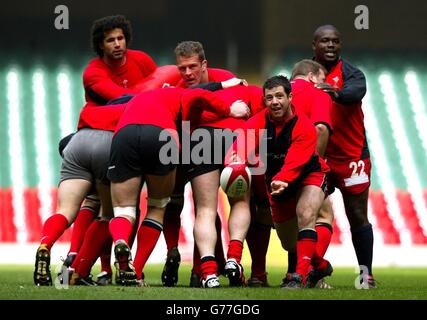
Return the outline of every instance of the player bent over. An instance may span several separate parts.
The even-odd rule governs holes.
[[[170,154],[178,157],[179,151],[179,142],[176,123],[180,114],[190,113],[190,108],[207,108],[213,112],[218,112],[224,116],[228,116],[231,112],[230,107],[223,104],[216,109],[211,108],[212,103],[206,103],[210,98],[212,93],[206,90],[198,89],[165,88],[139,94],[128,104],[127,108],[120,121],[113,139],[110,164],[107,175],[112,182],[112,199],[115,217],[110,224],[110,231],[113,238],[114,252],[116,259],[117,277],[121,279],[124,284],[145,286],[144,277],[142,270],[158,239],[162,230],[165,208],[169,201],[174,187],[176,167],[178,160],[164,162],[160,156],[162,148],[167,144],[170,149]],[[137,198],[144,180],[147,184],[148,203],[147,214],[138,231],[138,246],[134,266],[129,246],[129,237],[135,221],[135,217]]]
[[[54,244],[68,227],[72,224],[80,209],[80,205],[85,198],[95,186],[100,195],[109,195],[108,184],[106,177],[112,136],[114,132],[103,130],[98,130],[90,128],[83,128],[76,133],[64,151],[64,158],[62,162],[60,183],[58,189],[58,203],[56,213],[46,220],[43,226],[41,242],[37,250],[34,274],[34,283],[39,286],[52,285],[52,281],[50,269],[50,250]],[[103,208],[103,213],[107,219],[112,216],[112,212],[108,212],[109,202],[108,196],[104,197],[101,196],[101,201]]]

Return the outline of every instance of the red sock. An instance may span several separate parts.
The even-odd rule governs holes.
[[[136,255],[134,260],[134,264],[135,270],[137,274],[138,279],[142,279],[143,269],[147,261],[153,250],[156,245],[162,231],[162,224],[154,220],[147,218],[145,218],[140,227],[138,232],[137,247]]]
[[[332,226],[326,223],[322,223],[315,226],[317,234],[317,243],[315,251],[315,255],[313,256],[312,265],[317,269],[324,269],[327,264],[326,260],[323,258],[329,246],[331,240],[332,234]]]
[[[251,264],[251,277],[262,277],[266,275],[266,256],[270,239],[271,226],[258,223],[252,222],[248,231],[246,238],[247,243],[251,256],[252,263]]]
[[[243,247],[243,243],[239,240],[230,240],[227,255],[227,259],[235,259],[237,263],[240,263],[242,255]]]
[[[66,217],[60,213],[56,213],[50,217],[46,220],[43,226],[42,232],[42,236],[40,244],[46,244],[48,247],[50,249],[68,227],[68,221]]]
[[[77,270],[83,257],[87,256],[87,248],[91,246],[91,242],[90,240],[86,240],[90,235],[93,231],[92,229],[96,229],[99,225],[98,224],[99,221],[96,220],[91,223],[84,237],[83,242],[73,262],[70,267],[71,267],[71,269]]]
[[[109,228],[111,235],[113,239],[113,243],[115,243],[119,240],[124,240],[128,245],[129,243],[129,238],[132,232],[133,225],[131,223],[128,219],[121,217],[116,217],[111,220],[109,224]]]
[[[73,227],[71,242],[70,246],[69,253],[72,252],[77,253],[82,245],[85,234],[93,221],[97,213],[92,208],[88,207],[82,207],[79,212],[74,222]]]
[[[105,244],[100,257],[101,263],[101,271],[104,271],[108,273],[108,274],[112,274],[111,263],[112,240],[111,235],[110,234],[110,239]]]
[[[183,207],[184,199],[183,195],[181,196],[173,195],[171,198],[171,202],[167,205],[164,218],[163,227],[163,232],[167,247],[168,253],[173,247],[178,247],[179,240],[179,236],[181,225],[181,214]]]
[[[319,224],[315,227],[317,234],[318,237],[316,249],[316,254],[321,257],[325,257],[324,256],[330,244],[333,231],[332,227],[330,224],[322,223],[323,224]]]
[[[109,221],[94,221],[87,231],[84,242],[80,251],[75,260],[79,259],[78,266],[76,266],[76,271],[80,276],[84,278],[88,276],[93,265],[101,253],[105,245],[111,238],[109,231]]]
[[[214,256],[206,256],[201,259],[201,268],[202,278],[206,279],[208,275],[212,275],[213,274],[218,275],[218,268],[217,263]]]
[[[316,231],[312,229],[306,229],[299,231],[298,235],[297,246],[297,264],[296,273],[300,274],[303,278],[303,282],[305,282],[305,279],[310,269],[311,265],[311,260],[315,252],[317,237]]]

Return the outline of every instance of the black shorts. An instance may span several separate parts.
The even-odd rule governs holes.
[[[175,168],[179,161],[179,151],[177,143],[170,133],[160,127],[152,125],[142,125],[132,124],[124,127],[117,132],[113,138],[111,147],[110,162],[107,175],[111,182],[119,182],[127,180],[133,177],[142,176],[146,174],[155,175],[166,175]],[[161,141],[160,137],[161,133],[167,137],[165,141]],[[168,158],[164,157],[166,151]]]
[[[200,127],[192,132],[190,144],[190,164],[186,165],[187,168],[188,180],[191,180],[196,177],[203,174],[217,170],[217,169],[221,171],[224,167],[224,158],[229,149],[238,135],[229,129],[209,127]],[[197,136],[197,130],[204,130],[197,141],[193,141]]]

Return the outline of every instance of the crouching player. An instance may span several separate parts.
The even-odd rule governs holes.
[[[239,159],[248,159],[252,153],[259,153],[261,143],[266,143],[266,170],[265,174],[274,225],[284,248],[291,247],[296,239],[297,255],[297,263],[296,270],[282,287],[287,288],[305,288],[306,279],[311,267],[311,261],[315,256],[317,237],[315,226],[317,215],[325,197],[326,175],[330,170],[316,152],[317,135],[312,122],[302,114],[296,114],[291,102],[292,98],[291,85],[286,77],[276,76],[267,80],[263,85],[264,102],[267,108],[247,121],[246,126],[246,133],[251,129],[255,131],[255,135],[246,134],[246,140],[254,137],[254,141],[247,140],[246,144],[250,149],[244,154],[245,150],[237,149],[233,150]],[[297,229],[295,225],[295,214],[297,222]],[[263,135],[261,140],[259,134]]]

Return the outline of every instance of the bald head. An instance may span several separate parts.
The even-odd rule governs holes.
[[[323,26],[319,26],[315,31],[313,35],[313,41],[315,41],[326,31],[332,31],[337,34],[338,37],[341,38],[341,35],[339,31],[335,26],[331,25],[321,25]]]

